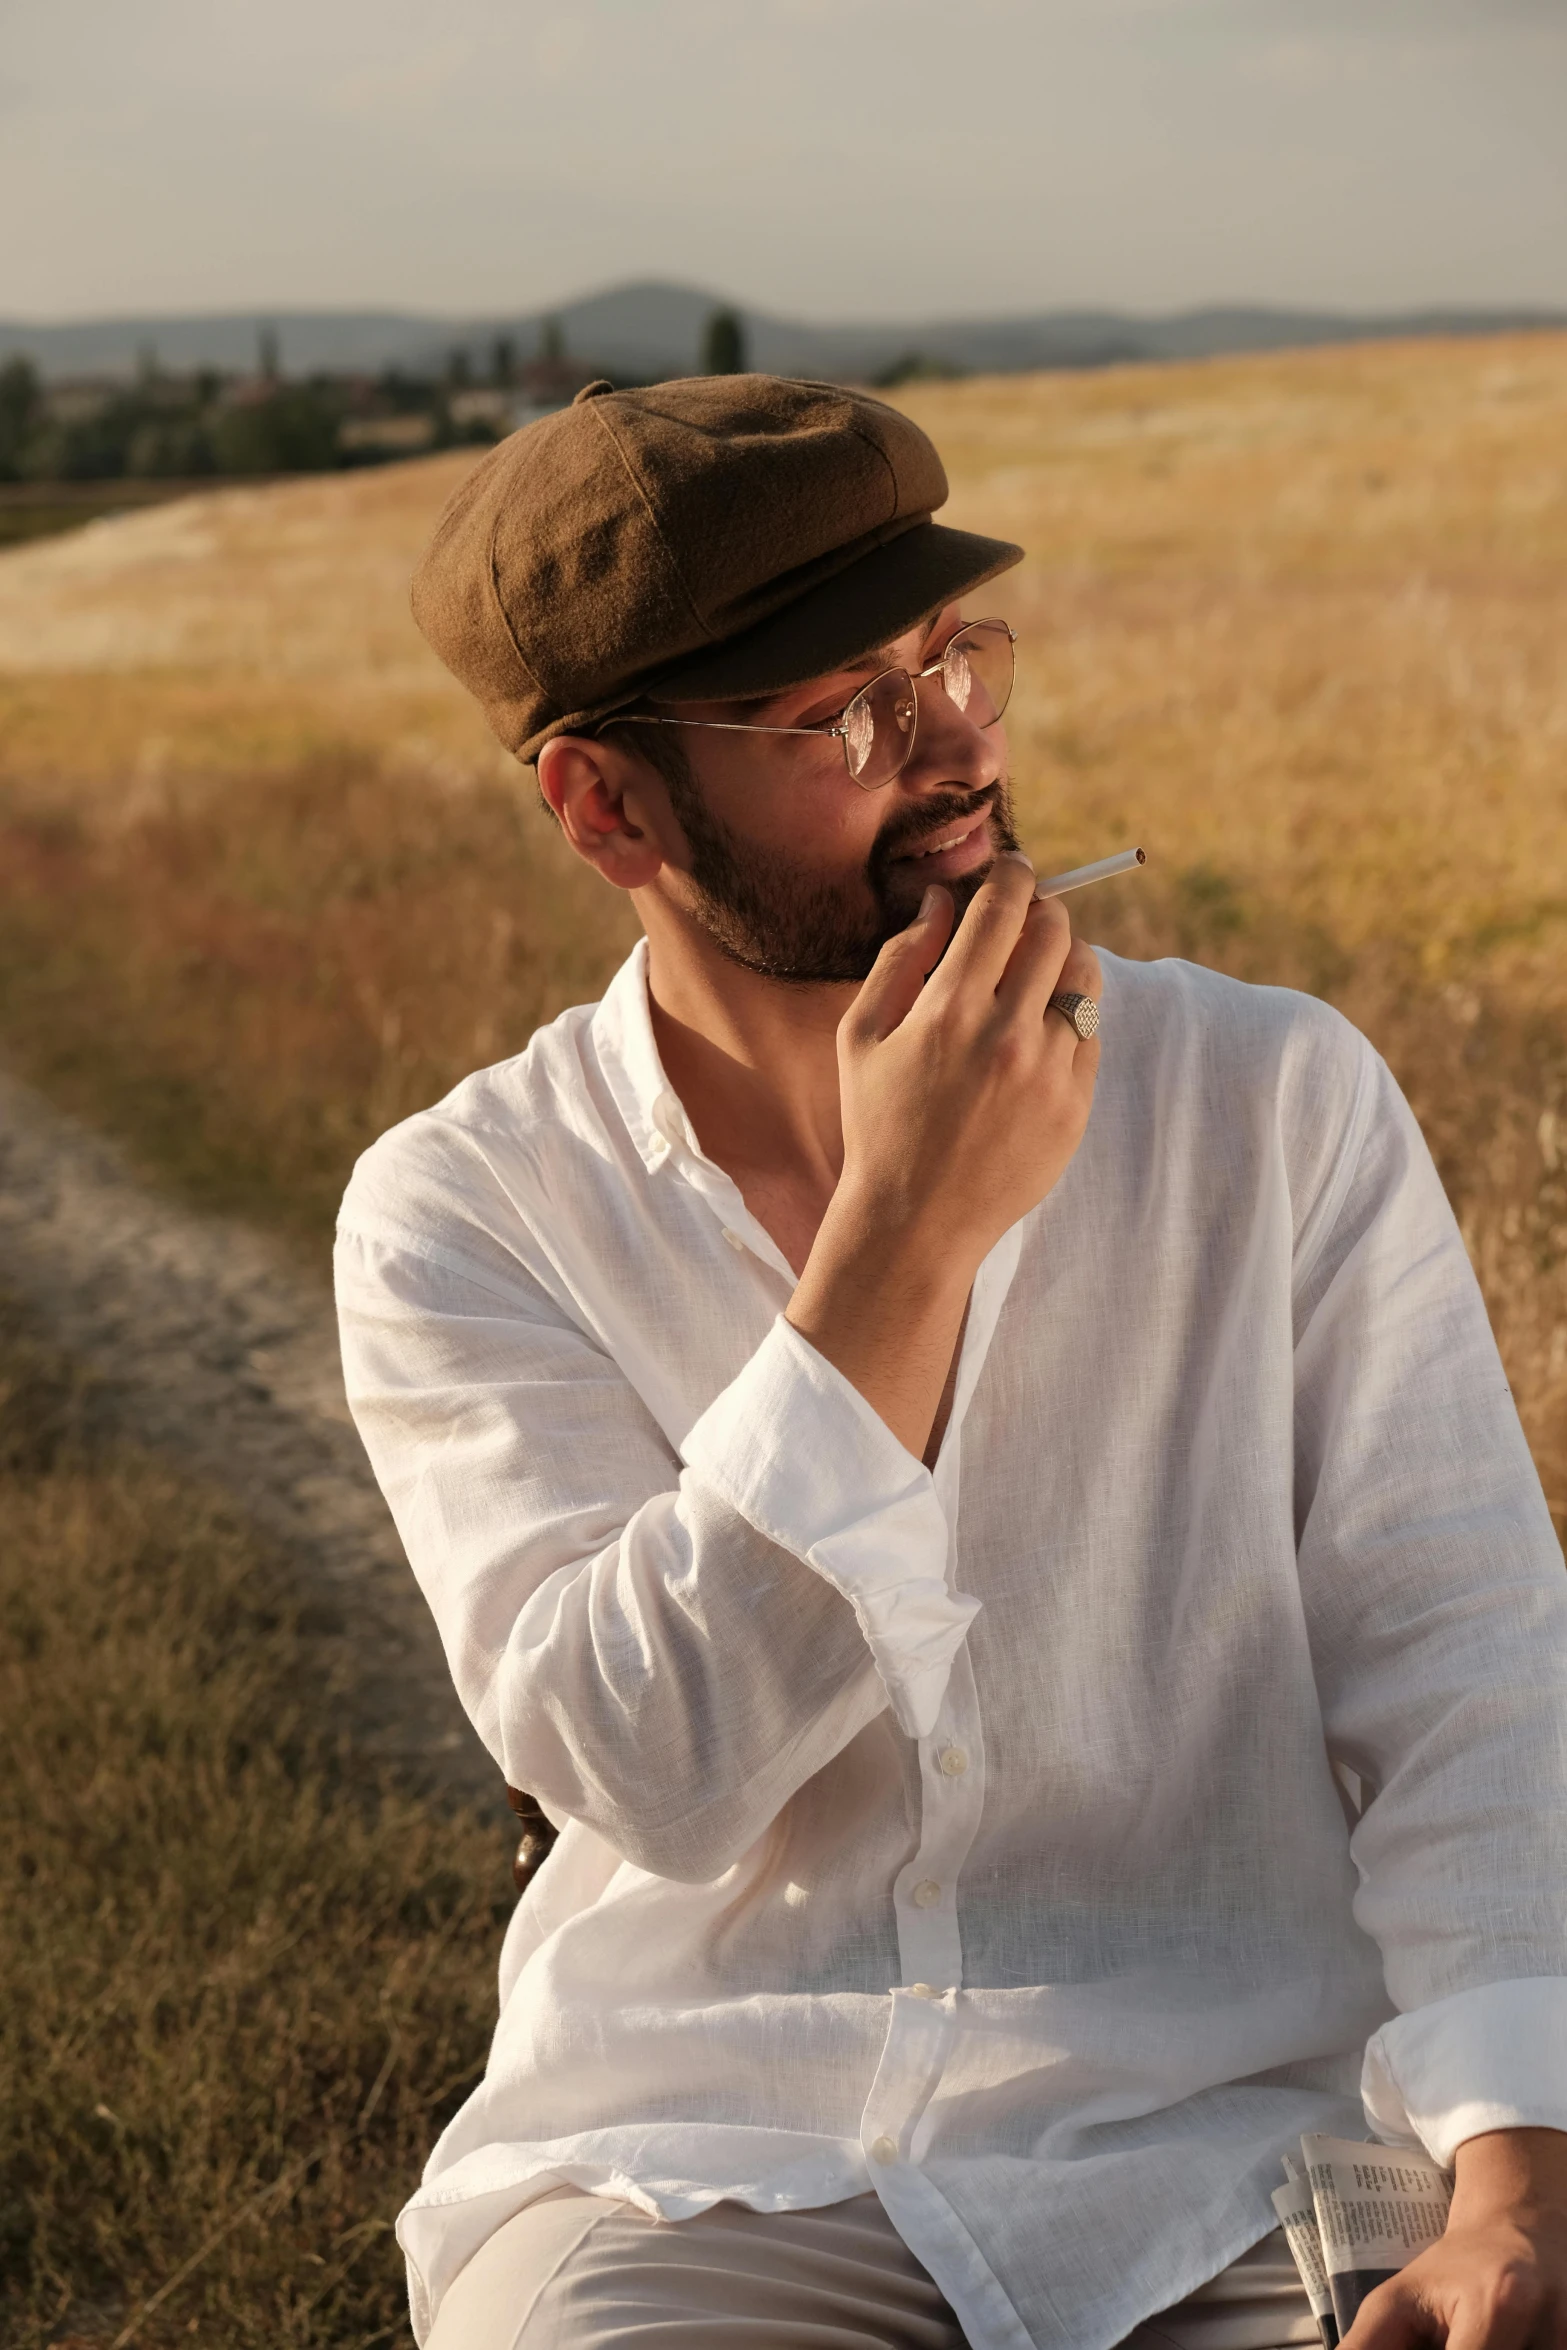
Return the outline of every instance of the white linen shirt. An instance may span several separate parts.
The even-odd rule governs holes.
[[[1104,2350],[1269,2232],[1279,2153],[1305,2128],[1419,2140],[1441,2160],[1477,2129],[1567,2122],[1564,1824],[1567,1578],[1461,1241],[1412,1116],[1372,1049],[1328,1007],[1181,964],[1105,961],[1103,1068],[1085,1142],[1051,1195],[992,1250],[975,1283],[950,1420],[932,1473],[782,1317],[795,1277],[730,1180],[705,1157],[657,1059],[639,947],[607,991],[377,1142],[356,1167],[339,1224],[338,1283],[349,1399],[475,1726],[510,1784],[534,1792],[563,1831],[507,1930],[487,2076],[441,2137],[399,2225],[420,2341],[455,2272],[513,2211],[563,2181],[677,2220],[726,2197],[765,2211],[830,2203],[873,2188],[980,2350]]]

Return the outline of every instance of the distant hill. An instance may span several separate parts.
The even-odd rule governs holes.
[[[694,371],[706,320],[724,298],[694,287],[649,281],[629,284],[541,311],[452,319],[393,311],[281,311],[98,319],[53,326],[0,321],[0,360],[23,352],[49,377],[133,374],[148,353],[176,372],[204,365],[239,371],[255,365],[262,328],[276,335],[285,373],[439,367],[456,348],[482,369],[497,336],[509,337],[520,360],[539,351],[547,320],[559,323],[568,350],[624,375],[651,378]],[[862,378],[912,356],[968,373],[1070,368],[1412,336],[1457,335],[1567,327],[1567,311],[1462,308],[1367,316],[1234,304],[1150,317],[1108,310],[1052,311],[1029,316],[826,327],[743,309],[751,365],[780,373]]]

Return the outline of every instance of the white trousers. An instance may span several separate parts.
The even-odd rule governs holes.
[[[726,2202],[681,2223],[656,2223],[632,2206],[567,2187],[534,2201],[491,2237],[449,2287],[425,2350],[665,2350],[959,2350],[967,2350],[956,2317],[872,2194],[812,2210],[765,2214]],[[1280,2350],[1319,2339],[1282,2233],[1275,2233],[1186,2301],[1137,2328],[1122,2350]]]

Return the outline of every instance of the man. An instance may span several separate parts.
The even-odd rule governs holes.
[[[508,1930],[493,2054],[402,2218],[417,2333],[443,2350],[720,2342],[1266,2350],[1312,2332],[1270,2230],[1280,2154],[1307,2128],[1421,2143],[1457,2171],[1449,2232],[1365,2305],[1352,2350],[1539,2350],[1567,2339],[1567,2042],[1562,1859],[1567,1582],[1460,1241],[1412,1119],[1377,1056],[1323,1005],[1173,964],[1098,963],[1015,851],[1003,729],[1012,640],[988,589],[1020,550],[934,524],[947,485],[929,441],[895,411],[847,391],[748,377],[585,394],[495,450],[453,499],[415,583],[416,617],[538,783],[571,848],[632,899],[647,937],[608,990],[366,1153],[344,1202],[338,1272],[350,1399],[480,1736],[562,1831]]]

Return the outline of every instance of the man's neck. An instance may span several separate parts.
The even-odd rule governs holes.
[[[734,1179],[748,1205],[798,1270],[841,1173],[843,1149],[835,1030],[857,991],[854,985],[795,984],[764,977],[735,964],[705,933],[655,920],[648,923],[650,1008],[659,1055],[706,1155]]]

